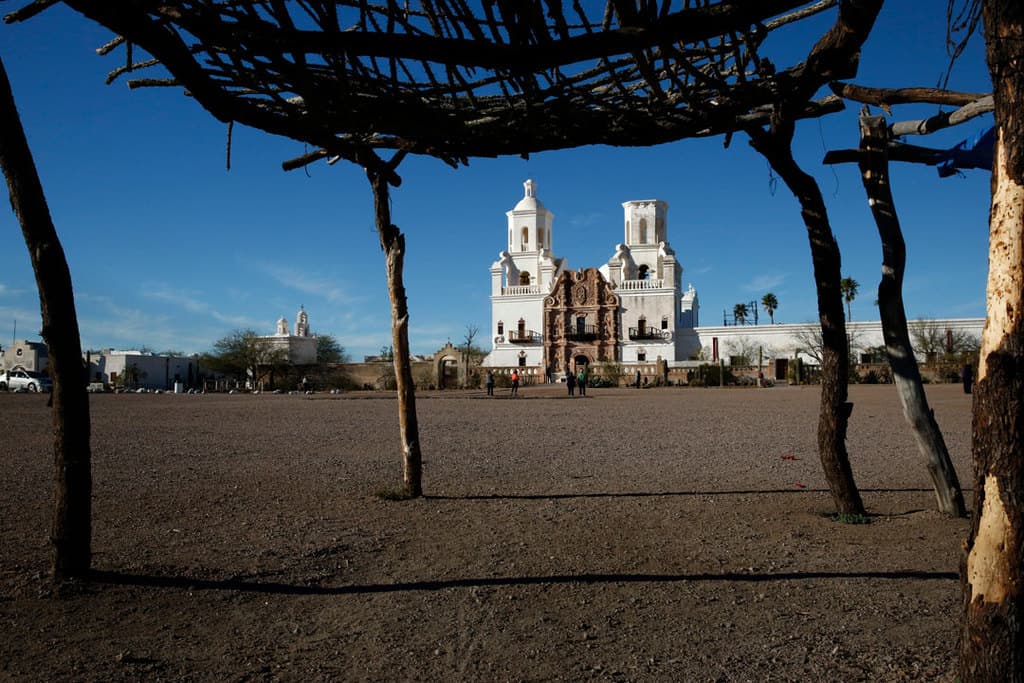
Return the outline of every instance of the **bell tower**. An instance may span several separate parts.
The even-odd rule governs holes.
[[[508,220],[508,252],[512,254],[535,253],[552,249],[552,240],[551,229],[554,215],[536,198],[536,184],[531,178],[524,181],[524,196],[511,211],[506,213]]]

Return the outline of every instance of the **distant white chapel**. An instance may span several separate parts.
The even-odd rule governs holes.
[[[317,341],[316,336],[311,334],[308,314],[302,305],[297,313],[293,332],[290,332],[287,318],[283,315],[278,319],[275,334],[261,337],[261,339],[266,340],[272,350],[282,349],[287,363],[293,365],[311,365],[317,363]]]

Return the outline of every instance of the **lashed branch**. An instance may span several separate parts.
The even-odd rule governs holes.
[[[877,88],[861,86],[842,82],[833,82],[828,85],[836,95],[861,103],[887,107],[892,105],[912,103],[923,103],[961,106],[970,104],[985,97],[987,93],[966,93],[933,88],[912,87],[908,88]]]

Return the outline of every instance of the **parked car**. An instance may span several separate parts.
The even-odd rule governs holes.
[[[31,371],[19,368],[10,370],[0,376],[0,390],[38,392],[50,392],[52,388],[52,380],[47,373]]]

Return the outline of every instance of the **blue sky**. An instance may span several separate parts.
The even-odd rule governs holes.
[[[105,75],[123,61],[123,52],[100,58],[93,51],[112,36],[60,5],[25,24],[0,26],[0,49],[71,270],[84,348],[139,348],[201,352],[234,329],[251,328],[270,335],[282,314],[293,324],[300,303],[308,310],[312,330],[333,335],[357,359],[390,344],[390,316],[382,256],[373,223],[370,189],[360,168],[344,163],[285,173],[279,163],[304,152],[303,145],[240,126],[234,130],[231,171],[225,169],[226,128],[175,88],[129,91],[123,80],[104,86]],[[456,171],[433,159],[408,158],[399,169],[404,184],[393,191],[393,219],[407,235],[406,282],[411,312],[410,341],[413,353],[431,353],[448,341],[461,342],[467,325],[480,326],[479,342],[490,339],[489,267],[506,244],[506,212],[519,200],[526,177],[538,182],[537,195],[554,214],[553,250],[574,268],[601,266],[622,240],[622,201],[661,198],[669,203],[668,236],[684,269],[683,281],[698,288],[702,324],[721,324],[722,311],[774,291],[779,301],[777,322],[803,322],[817,318],[809,249],[796,201],[782,183],[773,189],[766,162],[737,134],[727,150],[721,137],[639,149],[596,147],[497,160],[475,159]],[[893,164],[893,189],[909,249],[904,297],[911,317],[983,317],[990,174],[968,170],[965,177],[939,179],[933,168]],[[794,149],[805,170],[818,178],[843,255],[844,272],[862,285],[853,309],[854,321],[878,317],[873,302],[881,258],[878,238],[855,166],[823,167],[824,151],[857,146],[857,104],[842,113],[799,125]],[[858,83],[878,87],[935,86],[947,66],[944,3],[888,0],[863,54]],[[0,212],[0,347],[10,342],[17,321],[17,338],[39,339],[39,301],[27,251],[14,215],[6,208]],[[770,42],[767,52],[780,66],[792,64],[834,19],[834,10]],[[977,36],[952,71],[951,89],[990,91],[982,42]],[[935,147],[949,146],[991,123],[990,115],[945,133],[907,141]],[[936,108],[901,106],[893,111],[900,120],[931,115]]]

